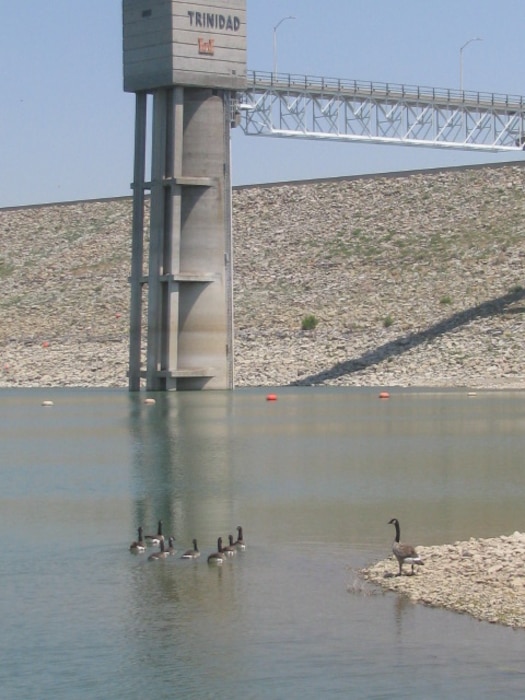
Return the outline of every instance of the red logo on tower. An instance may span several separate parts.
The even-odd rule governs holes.
[[[210,39],[207,41],[199,37],[198,42],[198,48],[199,54],[210,55],[214,55],[214,39]]]

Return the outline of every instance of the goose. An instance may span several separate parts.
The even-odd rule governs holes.
[[[168,546],[167,553],[170,555],[175,555],[177,550],[174,547],[174,543],[175,539],[174,536],[170,536],[168,540]]]
[[[238,550],[244,550],[246,549],[246,545],[243,536],[243,530],[241,526],[237,526],[237,530],[238,534],[237,539],[234,544]]]
[[[393,518],[387,523],[395,525],[396,535],[393,544],[392,551],[398,561],[399,567],[399,576],[402,576],[402,568],[404,563],[411,564],[412,569],[411,572],[413,576],[414,572],[414,565],[423,565],[424,563],[421,559],[416,550],[412,545],[403,543],[400,542],[400,526],[399,521],[395,518]]]
[[[198,548],[197,542],[196,538],[192,540],[193,544],[193,549],[189,549],[184,552],[181,557],[181,558],[186,559],[195,559],[199,557],[200,556],[200,552]]]
[[[164,538],[161,534],[160,539],[160,550],[149,555],[148,558],[149,561],[153,561],[166,558],[169,556],[169,552],[165,548],[165,543]]]
[[[145,542],[143,538],[143,528],[139,526],[138,531],[138,538],[136,541],[132,542],[129,548],[131,553],[141,553],[145,552],[146,548]]]
[[[237,553],[237,549],[234,543],[233,539],[233,535],[229,534],[229,545],[225,547],[222,548],[222,553],[230,557],[234,556]]]
[[[159,546],[161,539],[159,539],[163,536],[162,529],[162,520],[159,520],[158,523],[157,535],[146,535],[145,538],[148,543],[153,546]]]
[[[224,553],[223,555],[222,538],[220,537],[218,538],[217,549],[218,551],[209,555],[206,561],[210,564],[222,565],[225,557]]]

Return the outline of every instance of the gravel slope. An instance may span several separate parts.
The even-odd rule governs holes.
[[[310,384],[388,386],[462,386],[474,388],[525,388],[523,267],[525,262],[525,169],[520,165],[504,165],[239,188],[233,191],[234,231],[235,386]],[[2,298],[0,304],[0,386],[127,386],[131,197],[0,210]],[[315,330],[302,330],[302,320],[311,314],[319,321]]]

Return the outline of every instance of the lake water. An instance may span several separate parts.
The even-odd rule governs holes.
[[[525,693],[525,631],[481,623],[465,616],[412,604],[401,597],[361,585],[358,569],[389,554],[393,533],[390,518],[400,519],[403,539],[426,545],[525,531],[525,393],[519,392],[414,391],[391,389],[391,399],[381,401],[372,389],[277,388],[277,401],[266,401],[269,389],[159,394],[154,405],[144,404],[145,395],[114,390],[0,390],[0,421],[2,437],[0,511],[4,548],[0,561],[2,600],[0,687],[5,700],[216,698],[234,699],[385,698],[523,698]],[[174,557],[153,563],[128,551],[139,525],[153,532],[160,517],[181,551],[196,537],[203,555],[195,562]],[[226,537],[242,524],[248,548],[220,567],[207,566],[206,556],[216,549],[217,536]]]

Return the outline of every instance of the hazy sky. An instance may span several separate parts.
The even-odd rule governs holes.
[[[134,96],[122,91],[122,21],[120,0],[0,0],[2,22],[0,26],[0,155],[0,207],[67,200],[130,195],[133,156]],[[283,17],[293,15],[296,19],[283,22],[276,31],[278,72],[438,87],[459,87],[460,47],[473,37],[483,38],[466,46],[463,53],[463,83],[465,89],[525,95],[523,36],[525,16],[525,0],[247,0],[248,22],[248,70],[271,71],[273,62],[273,29]],[[486,162],[522,160],[525,154],[474,154],[464,151],[248,137],[238,129],[232,132],[233,184],[244,184]]]

